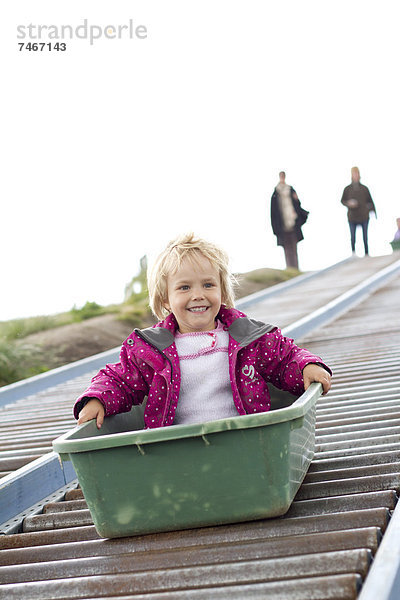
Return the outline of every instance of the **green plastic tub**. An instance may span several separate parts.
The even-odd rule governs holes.
[[[322,391],[321,384],[313,384],[302,396],[293,402],[294,397],[286,394],[273,398],[275,408],[269,412],[223,419],[196,425],[179,425],[143,431],[143,407],[134,407],[133,411],[106,418],[101,430],[97,429],[94,420],[79,426],[54,441],[52,445],[63,461],[71,459],[97,531],[101,537],[118,537],[215,525],[273,517],[284,514],[288,509],[306,473],[314,453],[315,439],[315,404]]]

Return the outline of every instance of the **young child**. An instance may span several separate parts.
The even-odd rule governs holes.
[[[331,371],[320,358],[296,346],[292,340],[282,336],[278,328],[249,318],[234,307],[233,279],[228,270],[228,256],[213,244],[188,234],[171,242],[158,258],[148,281],[151,308],[160,321],[152,327],[141,330],[136,328],[122,345],[119,363],[107,366],[94,377],[90,386],[76,401],[74,413],[79,425],[94,418],[99,429],[105,416],[130,410],[133,404],[141,404],[147,395],[144,417],[146,429],[178,424],[197,423],[234,416],[263,412],[271,409],[268,382],[299,397],[312,382],[321,382],[325,394],[330,388]]]

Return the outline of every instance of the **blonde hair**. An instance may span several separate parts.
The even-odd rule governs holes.
[[[218,271],[220,276],[221,290],[221,301],[229,308],[234,306],[234,287],[237,283],[235,277],[230,273],[228,268],[229,260],[228,255],[220,248],[214,244],[197,237],[192,233],[187,233],[169,242],[166,248],[158,257],[148,275],[149,304],[152,311],[159,319],[164,319],[170,312],[165,306],[167,299],[167,279],[169,274],[174,274],[180,266],[184,258],[196,259],[196,255],[200,254],[207,258],[210,262]]]
[[[360,172],[358,167],[356,166],[355,166],[351,168],[351,174],[355,173],[359,173],[357,174],[360,175]]]

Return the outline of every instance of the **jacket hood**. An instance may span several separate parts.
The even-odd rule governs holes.
[[[230,336],[243,348],[265,334],[276,328],[275,326],[256,320],[248,318],[245,314],[238,310],[222,305],[217,317],[226,328]],[[178,325],[175,316],[171,313],[166,319],[149,328],[141,329],[135,329],[136,333],[158,349],[162,351],[174,343],[175,333],[178,328]]]

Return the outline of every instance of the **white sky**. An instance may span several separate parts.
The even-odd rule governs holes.
[[[286,170],[288,183],[294,186],[310,217],[303,229],[305,240],[298,247],[302,270],[316,270],[347,257],[350,249],[346,209],[339,203],[343,189],[350,181],[350,166],[359,165],[362,180],[369,188],[378,210],[378,220],[370,223],[370,254],[388,254],[400,212],[400,194],[397,181],[399,158],[399,2],[391,1],[325,0],[141,0],[89,1],[17,0],[0,3],[2,69],[0,201],[1,205],[0,246],[1,274],[0,319],[58,312],[92,300],[102,304],[122,301],[125,284],[138,272],[139,258],[146,252],[151,258],[176,234],[190,230],[217,242],[228,250],[234,272],[264,267],[284,268],[283,250],[278,248],[270,227],[269,200],[281,169]],[[149,34],[146,40],[131,39],[67,40],[67,51],[19,52],[18,43],[17,34],[17,25],[82,25],[86,18],[89,25],[146,25]]]

